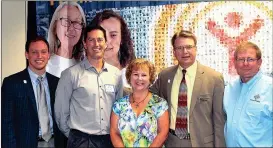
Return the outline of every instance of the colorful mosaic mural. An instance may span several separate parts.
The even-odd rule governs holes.
[[[135,52],[137,57],[147,58],[155,64],[158,72],[167,67],[177,63],[173,56],[171,42],[172,35],[177,31],[181,29],[192,30],[196,35],[198,40],[197,45],[198,54],[197,59],[202,63],[215,69],[223,74],[227,83],[236,76],[236,74],[232,60],[234,50],[237,44],[243,41],[251,41],[257,44],[262,50],[263,60],[262,71],[272,77],[272,26],[273,22],[272,11],[272,1],[217,1],[213,2],[204,2],[181,4],[135,7],[128,7],[119,9],[111,8],[124,17],[129,27],[134,43]],[[49,4],[45,5],[46,2],[40,2],[37,6],[37,27],[38,33],[46,36],[50,16],[44,7],[49,7]],[[97,12],[101,10],[88,9],[88,2],[79,2],[83,8],[87,18],[87,22],[90,22]]]

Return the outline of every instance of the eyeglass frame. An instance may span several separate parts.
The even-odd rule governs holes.
[[[236,58],[236,61],[240,63],[245,63],[247,60],[247,63],[251,63],[255,61],[258,61],[260,59],[256,58],[246,57],[248,58]]]
[[[189,51],[193,49],[194,48],[196,48],[196,45],[185,45],[187,46],[182,46],[174,47],[174,50],[179,51],[183,51],[184,50]]]
[[[61,17],[62,18],[57,19],[61,21],[61,25],[65,27],[70,27],[71,25],[72,23],[73,25],[73,27],[78,30],[80,30],[84,28],[84,23],[83,22],[79,23],[78,21],[71,21],[70,19]],[[63,19],[67,20],[68,23],[69,21],[69,25],[64,25],[62,20],[65,20]],[[80,28],[76,28],[74,25],[76,24],[79,24],[83,27]]]

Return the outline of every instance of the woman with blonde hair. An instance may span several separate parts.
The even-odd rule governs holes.
[[[83,35],[83,30],[86,25],[86,20],[84,12],[82,8],[77,2],[68,1],[60,4],[56,9],[52,17],[48,33],[48,41],[49,43],[51,56],[46,69],[48,72],[58,77],[61,77],[61,72],[67,68],[72,66],[79,62],[83,58],[84,50],[82,41]]]
[[[85,15],[82,8],[79,4],[75,2],[68,1],[66,2],[62,2],[56,9],[53,15],[49,28],[48,35],[49,49],[51,56],[48,62],[46,69],[47,72],[60,78],[62,71],[78,63],[81,59],[84,53],[82,40],[83,36],[83,30],[86,25],[86,20]],[[66,148],[67,144],[67,137],[60,132],[60,134],[54,133],[54,142],[58,143],[58,148]]]

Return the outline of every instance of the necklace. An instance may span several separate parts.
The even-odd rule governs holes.
[[[136,108],[138,108],[140,103],[144,101],[147,97],[149,94],[149,90],[145,98],[142,100],[138,102],[136,102],[133,96],[133,92],[131,95],[133,100],[133,103],[136,103]]]

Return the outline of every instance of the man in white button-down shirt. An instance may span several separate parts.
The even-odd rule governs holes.
[[[103,57],[106,46],[107,48],[105,30],[99,26],[88,26],[84,33],[84,45],[87,57],[80,63],[67,69],[62,73],[56,92],[56,100],[55,104],[56,122],[61,130],[68,138],[67,148],[88,147],[112,147],[109,132],[110,126],[109,122],[112,105],[115,100],[121,97],[123,92],[121,74],[119,69],[104,62]]]

